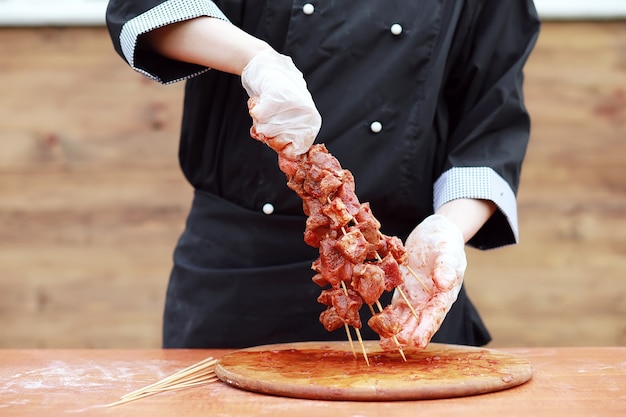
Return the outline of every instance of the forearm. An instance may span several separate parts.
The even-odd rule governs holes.
[[[435,213],[446,217],[450,220],[461,230],[465,242],[467,243],[486,222],[496,210],[496,206],[492,201],[475,199],[464,199],[462,198],[449,201],[441,206]]]
[[[217,70],[239,75],[250,60],[259,52],[270,47],[267,43],[248,34],[230,23],[219,19],[208,17],[197,18],[165,26],[147,33],[145,38],[149,45],[159,53],[169,58],[185,62],[206,66]]]

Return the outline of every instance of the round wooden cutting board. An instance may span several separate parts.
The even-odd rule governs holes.
[[[398,352],[383,352],[376,341],[365,342],[370,365],[368,366],[359,349],[355,358],[348,342],[308,342],[268,345],[239,350],[223,356],[216,366],[217,376],[225,383],[247,390],[268,394],[306,399],[377,401],[432,399],[458,397],[498,391],[521,385],[531,379],[533,371],[532,365],[523,357],[490,349],[431,343],[425,350],[406,353],[406,363]]]

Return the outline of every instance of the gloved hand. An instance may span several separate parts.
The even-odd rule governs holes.
[[[242,72],[242,83],[250,98],[248,105],[253,124],[251,131],[251,136],[267,144],[282,156],[293,160],[299,155],[305,153],[313,143],[321,127],[321,116],[316,108],[303,76],[289,57],[282,55],[271,49],[261,51],[249,62]]]
[[[392,297],[392,307],[401,320],[403,330],[395,336],[404,347],[425,348],[437,330],[456,299],[461,287],[467,263],[466,259],[464,238],[459,228],[445,216],[435,214],[428,217],[414,229],[407,239],[405,244],[409,257],[408,263],[411,270],[419,276],[419,281],[406,267],[402,268],[405,282],[401,288],[412,306],[419,319],[417,319],[397,289]],[[381,344],[390,349],[395,349],[395,341],[382,339]]]

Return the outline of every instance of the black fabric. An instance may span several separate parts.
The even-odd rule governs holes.
[[[209,193],[197,191],[185,229],[175,252],[175,264],[168,287],[163,331],[165,348],[198,348],[203,347],[236,348],[271,343],[316,340],[347,340],[343,328],[329,334],[318,321],[319,315],[325,307],[315,301],[321,290],[312,280],[311,262],[317,255],[316,250],[304,245],[301,236],[295,236],[292,229],[304,227],[303,218],[298,216],[268,216],[244,209]],[[481,346],[490,340],[489,335],[463,289],[433,341]],[[361,331],[364,339],[379,339],[365,324]],[[391,293],[380,298],[383,305],[389,304]],[[278,252],[288,246],[287,260]],[[370,315],[363,311],[362,322],[366,322]],[[245,236],[238,233],[239,227],[247,229]]]
[[[384,225],[394,221],[413,226],[432,212],[433,182],[450,167],[490,167],[504,178],[515,193],[529,134],[528,115],[522,100],[521,82],[523,65],[536,39],[538,23],[530,2],[515,1],[516,8],[499,1],[427,1],[417,2],[373,2],[364,7],[362,2],[316,3],[316,13],[308,17],[300,11],[305,1],[265,2],[263,16],[272,15],[252,24],[238,15],[243,27],[291,57],[303,73],[324,121],[318,139],[354,174],[359,198],[369,203]],[[183,171],[194,187],[219,195],[246,208],[258,211],[269,200],[280,214],[299,214],[302,205],[297,196],[284,185],[284,176],[277,168],[275,152],[249,137],[250,122],[245,102],[247,98],[239,77],[213,70],[188,81],[181,139],[180,158]],[[490,222],[472,243],[484,249],[512,242],[511,229],[499,227],[505,221],[502,213],[496,212],[501,221]],[[497,22],[495,30],[476,30],[477,24],[485,25],[488,18]],[[403,25],[403,33],[396,37],[388,29],[396,21]],[[380,133],[372,133],[369,124],[379,120],[384,127]],[[285,33],[284,39],[273,33]],[[241,6],[240,14],[248,9]]]
[[[323,143],[354,176],[360,201],[369,202],[385,233],[405,239],[412,229],[433,211],[433,182],[451,167],[491,167],[516,191],[530,127],[522,93],[523,66],[537,38],[539,23],[532,1],[528,0],[319,1],[312,16],[301,13],[306,0],[215,1],[228,18],[246,31],[269,42],[277,50],[292,57],[297,67],[301,69],[324,121],[317,141]],[[285,175],[278,169],[275,151],[249,137],[250,121],[246,105],[247,96],[238,76],[210,71],[189,80],[186,86],[179,155],[182,171],[197,192],[185,231],[176,248],[164,315],[164,347],[235,347],[262,343],[346,337],[340,332],[326,333],[316,319],[322,307],[315,302],[319,290],[311,281],[310,263],[318,254],[303,244],[304,219],[301,200],[285,184]],[[454,343],[483,344],[490,339],[477,313],[463,292],[434,340]],[[124,23],[164,0],[114,0],[108,5],[107,20],[116,49],[121,52],[119,33]],[[471,242],[484,249],[512,242],[512,234],[501,212],[497,212]],[[143,69],[162,74],[181,74],[190,65],[170,60],[147,60]],[[369,129],[372,121],[381,121],[384,130],[375,134]],[[262,214],[262,206],[269,202],[275,207],[273,215]],[[398,37],[389,30],[397,22],[404,28]],[[147,51],[139,38],[138,51]]]
[[[306,0],[282,0],[264,1],[224,0],[215,2],[232,22],[293,58],[296,65],[301,69],[324,121],[318,138],[355,176],[359,199],[369,202],[384,226],[393,222],[404,226],[394,232],[403,234],[432,212],[433,182],[451,167],[491,167],[516,191],[530,131],[529,119],[522,97],[523,66],[537,38],[540,23],[531,0],[444,0],[364,2],[317,2],[312,16],[301,13]],[[298,197],[284,185],[284,176],[277,168],[275,152],[250,138],[246,96],[238,76],[210,71],[187,81],[179,154],[182,170],[194,188],[210,192],[248,209],[258,210],[270,200],[278,213],[298,215],[302,210]],[[119,31],[125,22],[164,0],[111,0],[106,15],[115,48],[120,51]],[[514,241],[503,214],[497,210],[494,216],[470,243],[485,250]],[[372,133],[369,128],[372,121],[380,121],[384,127],[381,133]],[[402,35],[394,36],[389,30],[394,22],[403,25]],[[161,62],[157,72],[164,72],[163,65],[187,67],[188,63]],[[139,39],[138,50],[146,49]]]

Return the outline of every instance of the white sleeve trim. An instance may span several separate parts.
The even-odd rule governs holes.
[[[163,82],[159,77],[135,66],[135,52],[138,37],[142,34],[163,26],[173,23],[183,21],[202,16],[206,16],[213,17],[228,21],[227,17],[223,13],[211,0],[169,0],[126,22],[122,28],[120,35],[120,40],[122,51],[129,65],[135,70],[159,82]],[[192,77],[208,70],[208,68],[194,74],[190,74],[183,78],[176,80],[168,81],[169,84],[183,79]]]
[[[492,169],[488,167],[455,167],[443,173],[436,181],[434,185],[434,207],[435,211],[448,201],[461,198],[483,199],[493,201],[507,220],[517,243],[519,239],[517,205],[515,193],[506,181]]]

